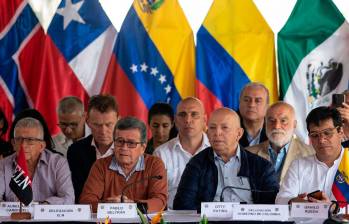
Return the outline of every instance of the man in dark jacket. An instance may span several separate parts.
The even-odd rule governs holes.
[[[263,203],[267,204],[274,203],[277,192],[279,188],[277,178],[273,167],[268,161],[244,150],[238,143],[243,133],[238,115],[232,110],[228,108],[220,108],[212,113],[208,126],[208,137],[212,147],[207,148],[192,158],[185,169],[180,182],[174,202],[174,209],[183,210],[200,210],[201,202],[220,201],[225,201],[255,203]]]

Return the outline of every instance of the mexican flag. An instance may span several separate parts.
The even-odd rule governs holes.
[[[291,104],[296,109],[297,127],[296,134],[303,140],[307,140],[307,135],[305,119],[308,113],[313,109],[320,106],[327,106],[331,104],[331,98],[333,93],[340,93],[347,89],[349,85],[349,26],[345,19],[335,5],[331,0],[298,0],[287,22],[278,34],[278,56],[279,70],[280,92],[281,99]]]

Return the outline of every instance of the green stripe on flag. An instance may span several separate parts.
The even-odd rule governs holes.
[[[287,22],[278,34],[278,56],[280,85],[280,96],[282,100],[285,96],[287,91],[292,81],[294,75],[302,59],[307,55],[315,48],[322,43],[338,29],[342,24],[346,20],[331,0],[298,0]]]

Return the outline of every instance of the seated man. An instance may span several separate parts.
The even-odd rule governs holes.
[[[302,202],[306,201],[315,202],[330,202],[334,197],[331,190],[334,179],[344,151],[341,145],[341,141],[343,137],[342,119],[339,113],[336,109],[327,107],[319,107],[312,110],[308,115],[306,119],[306,123],[310,141],[315,150],[316,154],[293,161],[287,172],[276,199],[276,203],[282,204],[286,204],[290,202]],[[307,194],[317,190],[322,191],[322,199],[320,200],[311,197],[307,197]]]
[[[238,115],[232,110],[228,108],[220,108],[212,113],[208,125],[208,137],[212,147],[207,148],[192,158],[187,165],[182,176],[174,201],[174,209],[185,210],[200,210],[200,206],[201,202],[221,201],[221,194],[224,201],[255,203],[273,203],[278,189],[278,184],[274,169],[268,161],[243,149],[238,143],[243,133]],[[236,189],[238,188],[243,188],[247,190]]]
[[[45,145],[43,127],[39,121],[33,118],[23,118],[17,122],[14,131],[14,137],[12,141],[16,153],[0,161],[0,194],[1,200],[8,201],[17,201],[17,198],[9,187],[9,184],[15,168],[13,165],[20,148],[22,146],[23,148],[28,169],[29,176],[32,181],[33,201],[54,204],[74,204],[74,191],[71,179],[71,175],[67,161],[63,156],[45,149],[46,143]]]
[[[344,138],[342,144],[343,147],[349,147],[349,90],[345,90],[343,93],[345,96],[345,103],[343,103],[342,107],[338,107],[337,109],[340,113],[343,120],[343,126]]]
[[[141,121],[132,117],[126,117],[117,122],[114,133],[114,154],[108,157],[97,160],[92,167],[91,171],[85,184],[79,202],[83,204],[92,204],[93,211],[96,212],[98,202],[139,202],[147,204],[148,212],[158,212],[166,206],[167,198],[167,178],[165,168],[163,162],[158,158],[144,153],[146,145],[146,125]],[[135,183],[126,188],[124,187],[131,183]],[[122,192],[124,196],[121,200]]]
[[[277,174],[278,179],[281,185],[288,168],[293,160],[313,154],[314,154],[313,148],[294,136],[297,122],[295,116],[295,112],[292,106],[284,102],[276,102],[268,108],[266,116],[266,133],[269,140],[254,146],[250,146],[245,149],[260,156],[268,160],[272,163]]]
[[[82,101],[78,97],[72,96],[68,96],[61,99],[58,104],[57,113],[59,122],[58,124],[62,132],[58,135],[54,137],[55,144],[60,145],[62,150],[60,152],[66,156],[68,148],[70,145],[79,140],[90,135],[91,131],[86,124],[86,113],[84,109],[84,105]]]

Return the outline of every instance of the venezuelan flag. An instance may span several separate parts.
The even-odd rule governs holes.
[[[348,148],[345,148],[343,154],[341,162],[336,173],[332,187],[332,192],[335,197],[337,201],[345,202],[349,202],[349,153]],[[345,205],[347,204],[340,203],[341,208],[347,206]]]
[[[278,98],[274,45],[274,34],[254,4],[252,0],[221,0],[214,1],[204,21],[197,34],[196,63],[197,79],[196,84],[196,93],[199,98],[205,102],[206,111],[209,113],[218,107],[225,106],[234,109],[238,109],[240,92],[243,86],[250,82],[262,82],[269,90],[272,103]]]
[[[120,106],[120,112],[122,116],[129,115],[134,115],[146,121],[148,110],[155,102],[169,102],[174,108],[181,99],[188,96],[193,96],[195,93],[194,83],[195,85],[195,49],[193,33],[177,0],[155,0],[151,1],[135,0],[124,21],[121,28],[116,41],[116,45],[114,50],[115,54],[110,63],[107,76],[104,84],[103,91],[115,95]]]

